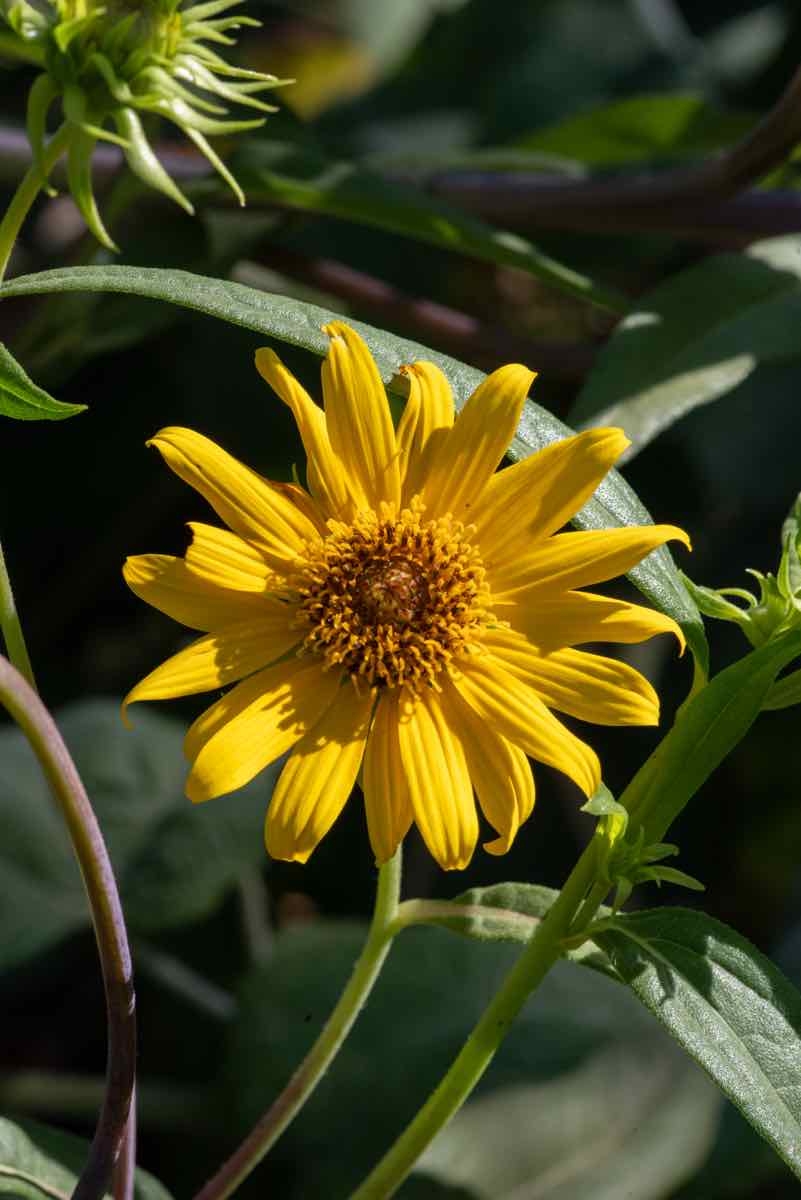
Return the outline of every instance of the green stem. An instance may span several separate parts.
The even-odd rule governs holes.
[[[379,974],[392,940],[391,924],[398,910],[401,873],[401,850],[400,846],[394,857],[380,868],[374,912],[367,939],[351,976],[337,1004],[315,1043],[285,1088],[234,1153],[196,1195],[195,1200],[226,1200],[257,1165],[277,1140],[315,1089],[338,1052],[363,1006]]]
[[[36,689],[35,679],[21,624],[15,603],[13,591],[2,548],[0,543],[0,627],[5,643],[9,659],[32,688]]]
[[[73,127],[66,121],[52,137],[45,148],[40,162],[34,162],[28,170],[19,185],[0,223],[0,282],[4,277],[12,251],[23,223],[41,188],[45,184],[50,171],[66,149],[73,132]]]
[[[352,1196],[350,1200],[384,1200],[394,1194],[430,1142],[460,1108],[484,1073],[522,1006],[560,956],[562,939],[568,932],[587,892],[594,882],[597,858],[595,843],[591,842],[578,861],[562,890],[470,1035],[444,1078],[392,1147]]]
[[[44,55],[41,48],[19,37],[14,32],[0,32],[0,55],[38,66],[44,66]]]

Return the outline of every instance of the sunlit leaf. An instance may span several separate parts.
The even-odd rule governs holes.
[[[179,271],[117,266],[60,269],[14,279],[0,288],[0,298],[44,293],[93,291],[126,293],[168,302],[210,315],[323,356],[329,346],[321,327],[339,314],[289,297],[269,294],[240,284]],[[630,578],[651,601],[681,624],[692,650],[704,672],[709,661],[701,616],[681,579],[669,551],[662,546],[631,571]],[[485,376],[482,372],[427,347],[357,321],[351,322],[369,344],[384,380],[403,394],[404,384],[396,375],[400,365],[422,359],[436,363],[448,377],[459,408]],[[611,470],[574,522],[581,528],[601,528],[651,523],[650,515],[633,490],[617,472]],[[509,454],[517,460],[573,432],[567,426],[535,403],[528,401]]]
[[[570,415],[572,423],[622,426],[632,441],[630,457],[685,414],[730,392],[760,365],[796,358],[800,352],[797,330],[801,314],[801,237],[793,235],[755,243],[743,254],[726,253],[709,258],[673,276],[638,301],[637,308],[620,323],[601,352]]]

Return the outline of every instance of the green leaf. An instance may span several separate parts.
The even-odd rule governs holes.
[[[714,256],[668,279],[638,301],[637,308],[620,323],[602,350],[569,417],[573,424],[621,425],[632,441],[631,457],[681,417],[731,391],[763,363],[776,363],[799,356],[799,343],[796,333],[801,315],[801,237],[792,235],[755,243],[743,254],[728,253]]]
[[[24,370],[2,343],[0,343],[0,415],[22,420],[62,420],[85,410],[85,405],[68,404],[56,400],[30,380]]]
[[[59,724],[104,831],[119,884],[130,932],[147,934],[197,920],[213,909],[245,868],[266,862],[261,828],[276,771],[269,769],[243,790],[214,804],[193,807],[183,794],[186,765],[182,754],[183,724],[151,712],[133,713],[134,730],[124,729],[115,703],[101,700],[78,703],[58,715]],[[0,940],[0,973],[28,959],[69,934],[88,927],[89,915],[82,883],[68,837],[32,751],[20,731],[13,727],[0,730],[0,821],[5,831],[0,856],[0,910],[3,914],[3,931]]]
[[[717,111],[695,94],[639,94],[568,117],[519,139],[516,144],[528,149],[570,157],[592,166],[624,166],[704,155],[741,136],[754,122],[748,115]]]
[[[94,291],[131,294],[168,302],[215,317],[324,356],[329,345],[320,328],[339,315],[296,299],[266,293],[235,283],[176,270],[111,266],[60,269],[17,278],[0,286],[0,298],[44,293]],[[678,621],[703,672],[708,668],[708,650],[701,617],[681,578],[668,550],[663,547],[653,552],[628,574],[631,579],[652,603]],[[441,353],[358,321],[351,321],[370,347],[384,381],[403,396],[405,385],[396,375],[400,365],[422,359],[438,364],[448,378],[459,408],[485,377],[481,372]],[[651,517],[633,490],[617,472],[611,471],[574,521],[579,528],[603,528],[651,523]],[[521,459],[548,444],[571,435],[573,431],[541,407],[528,400],[509,456]]]
[[[0,1117],[0,1196],[6,1195],[21,1200],[67,1200],[72,1195],[79,1174],[88,1156],[89,1143],[70,1134],[30,1121],[14,1122]],[[135,1177],[134,1200],[170,1200],[169,1194],[153,1176],[138,1168]]]
[[[640,1000],[704,1069],[797,1175],[801,1178],[801,995],[777,968],[738,933],[701,912],[672,908],[615,917],[593,936]]]
[[[480,941],[511,942],[526,944],[558,894],[556,890],[542,886],[519,883],[504,883],[481,888],[473,888],[448,901],[410,900],[400,906],[399,919],[403,925],[420,924],[437,926]],[[567,953],[567,957],[605,973],[614,975],[611,965],[589,942]],[[611,909],[601,908],[602,913],[611,913]]]
[[[780,710],[801,703],[801,670],[797,670],[773,682],[762,705],[764,711]]]
[[[549,257],[522,236],[495,228],[415,189],[388,182],[353,163],[332,160],[306,147],[299,149],[296,144],[252,139],[232,159],[231,166],[249,199],[356,222],[494,264],[517,268],[560,290],[619,315],[629,308],[626,298]]]
[[[416,1170],[476,1200],[520,1200],[520,1196],[549,1200],[642,1200],[667,1196],[703,1162],[717,1115],[704,1080],[688,1061],[653,1052],[653,1048],[633,1038],[622,1053],[616,1045],[597,1052],[571,1071],[551,1081],[503,1086],[470,1102],[443,1131],[419,1160]],[[636,1062],[637,1049],[644,1057]]]
[[[620,800],[629,811],[631,824],[641,824],[645,843],[659,842],[675,819],[716,768],[744,736],[759,713],[778,673],[801,652],[801,630],[785,634],[746,656],[717,675],[685,704],[672,728],[623,793]]]
[[[623,988],[595,973],[559,963],[521,1012],[469,1106],[470,1162],[476,1171],[474,1192],[460,1153],[450,1153],[449,1133],[441,1135],[420,1167],[432,1179],[464,1188],[471,1197],[506,1200],[513,1186],[550,1200],[603,1196],[605,1200],[647,1200],[666,1195],[702,1161],[714,1134],[720,1102],[715,1090]],[[396,939],[376,987],[330,1071],[274,1152],[278,1167],[290,1166],[281,1200],[323,1200],[348,1195],[415,1112],[441,1076],[520,950],[490,942],[476,945],[434,929],[404,931]],[[226,1075],[230,1091],[226,1111],[237,1115],[237,1130],[245,1131],[289,1078],[327,1016],[364,940],[366,929],[352,924],[325,922],[279,931],[270,962],[252,971],[240,996],[240,1012],[233,1026]],[[399,1195],[432,1195],[408,1184]],[[627,1191],[614,1190],[613,1179],[626,1179]],[[457,1134],[463,1153],[467,1138]]]

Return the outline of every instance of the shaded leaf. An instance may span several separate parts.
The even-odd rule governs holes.
[[[136,713],[134,730],[123,728],[116,703],[98,700],[75,704],[58,715],[59,726],[76,763],[103,829],[119,884],[130,933],[149,933],[198,919],[212,910],[245,867],[265,862],[261,826],[276,772],[268,770],[242,791],[214,804],[193,807],[183,794],[186,765],[182,754],[183,724],[151,712]],[[80,877],[63,823],[28,743],[16,727],[0,730],[0,818],[4,831],[0,860],[0,972],[37,954],[61,938],[89,925],[89,913]]]
[[[506,1146],[518,1145],[518,1164],[528,1172],[529,1187],[547,1186],[550,1170],[564,1156],[566,1131],[581,1112],[589,1145],[582,1180],[619,1173],[633,1181],[643,1148],[660,1126],[665,1145],[646,1178],[652,1190],[633,1190],[631,1200],[665,1195],[690,1172],[713,1136],[719,1101],[715,1092],[626,991],[597,974],[561,963],[549,974],[504,1041],[473,1102],[487,1119],[471,1121],[475,1156],[487,1164],[480,1195],[504,1196],[482,1189],[491,1172],[503,1172]],[[274,1153],[287,1169],[286,1200],[325,1200],[349,1193],[419,1107],[443,1073],[518,954],[518,949],[495,944],[474,945],[435,929],[405,931],[396,939],[377,985],[332,1068]],[[283,1086],[323,1024],[365,938],[364,927],[329,921],[285,930],[276,937],[273,960],[252,972],[243,989],[229,1052],[230,1107],[243,1131]],[[633,1112],[637,1096],[649,1137],[638,1134],[635,1120],[610,1135],[605,1089],[613,1086],[613,1077],[629,1082]],[[399,1195],[426,1195],[419,1185],[409,1181]],[[440,1183],[461,1184],[442,1169],[436,1176]],[[685,1107],[694,1114],[692,1123],[681,1116]],[[530,1103],[514,1102],[522,1091]],[[657,1176],[663,1191],[652,1189]],[[593,1098],[582,1102],[578,1090]]]
[[[575,1068],[545,1083],[504,1086],[470,1102],[440,1134],[419,1161],[419,1169],[441,1182],[462,1186],[474,1200],[518,1200],[522,1196],[556,1200],[661,1200],[703,1163],[717,1125],[718,1107],[707,1083],[691,1062],[658,1041],[634,1036],[630,1042],[598,1049]]]
[[[621,322],[599,355],[570,415],[573,424],[621,425],[632,441],[630,457],[685,414],[728,393],[763,363],[776,363],[799,356],[799,344],[796,332],[801,313],[801,237],[790,235],[753,244],[744,254],[727,253],[712,257],[670,278],[638,301],[637,309]]]
[[[72,1194],[79,1174],[88,1156],[89,1143],[57,1129],[53,1129],[32,1121],[14,1122],[0,1117],[0,1194],[15,1197],[19,1200],[67,1200]],[[153,1176],[137,1168],[135,1180],[134,1200],[170,1200],[169,1194]]]
[[[251,201],[273,202],[290,208],[357,222],[494,264],[517,268],[564,292],[620,315],[628,306],[625,297],[554,260],[521,235],[497,229],[416,189],[391,183],[351,162],[333,160],[307,148],[299,149],[296,144],[253,139],[240,148],[231,165]]]
[[[4,345],[0,342],[0,415],[22,420],[62,420],[85,410],[85,405],[64,403],[56,400],[32,381]]]
[[[215,317],[324,356],[329,345],[321,327],[339,315],[293,298],[269,294],[235,283],[174,270],[104,266],[54,270],[16,279],[0,287],[0,297],[57,292],[95,291],[132,294],[176,304]],[[654,605],[673,617],[680,625],[703,672],[708,667],[708,650],[700,614],[682,581],[668,550],[661,546],[629,573],[631,579]],[[459,408],[485,376],[481,372],[441,353],[357,321],[350,322],[368,342],[384,381],[402,393],[405,386],[396,376],[400,365],[422,359],[438,364],[448,378]],[[592,498],[574,519],[579,528],[602,528],[651,523],[651,517],[627,482],[614,470],[607,475]],[[511,457],[518,460],[550,443],[571,435],[572,430],[535,403],[527,401],[518,431],[509,452]]]
[[[408,901],[401,905],[399,917],[404,923],[434,925],[480,941],[514,942],[526,944],[558,895],[558,891],[543,886],[520,883],[504,883],[467,890],[450,901]],[[567,957],[614,977],[614,972],[608,960],[588,941],[578,949],[568,953]],[[611,909],[600,908],[602,914],[611,913]]]
[[[594,936],[636,995],[702,1067],[800,1178],[801,1166],[801,995],[778,969],[738,933],[701,912],[675,908],[618,916],[604,923]]]

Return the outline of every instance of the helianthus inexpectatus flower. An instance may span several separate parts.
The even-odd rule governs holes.
[[[557,768],[590,797],[601,782],[598,756],[553,713],[605,725],[656,724],[659,700],[647,679],[623,662],[575,648],[585,643],[641,641],[661,632],[682,635],[671,618],[639,605],[580,590],[626,571],[657,546],[687,535],[669,524],[560,533],[629,443],[620,429],[595,428],[551,445],[521,462],[495,472],[515,431],[534,374],[521,365],[502,366],[480,385],[456,417],[448,383],[438,368],[422,361],[403,368],[410,394],[396,429],[376,365],[360,336],[339,321],[325,328],[331,344],[322,369],[323,411],[270,349],[257,351],[256,367],[294,414],[306,452],[308,487],[268,482],[196,431],[168,427],[151,439],[173,471],[201,493],[227,527],[191,523],[192,541],[183,558],[147,554],[127,559],[124,576],[136,595],[203,636],[158,667],[132,690],[124,703],[182,696],[233,685],[196,720],[187,733],[188,797],[197,803],[242,787],[273,760],[289,752],[268,806],[265,837],[274,858],[305,861],[332,825],[360,778],[370,840],[377,861],[388,861],[414,821],[436,861],[445,869],[465,867],[480,832],[475,797],[496,836],[485,845],[492,854],[504,854],[534,806],[535,788],[528,758]]]

